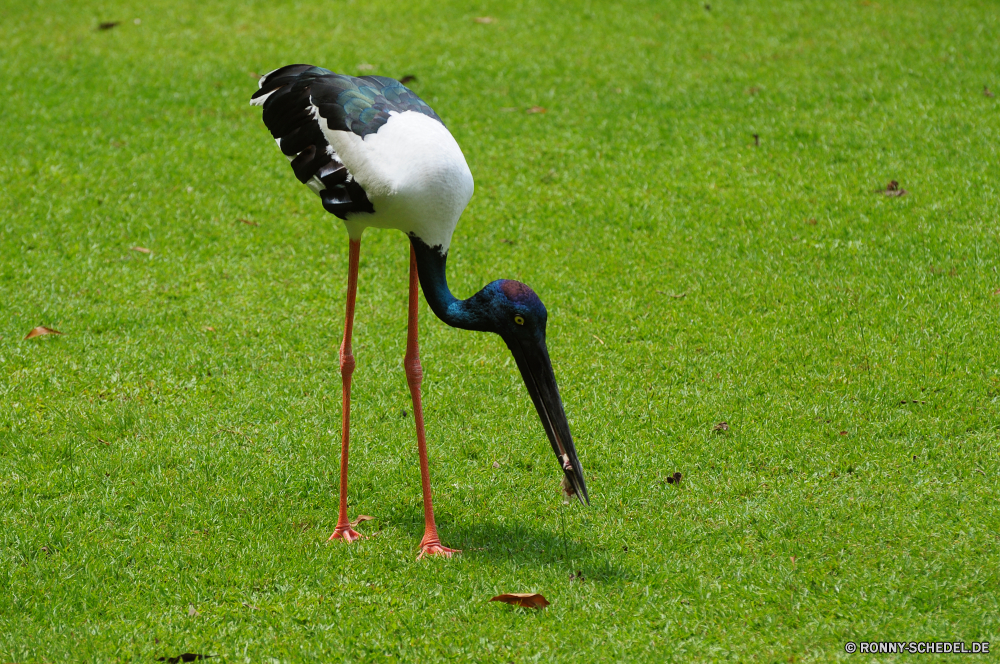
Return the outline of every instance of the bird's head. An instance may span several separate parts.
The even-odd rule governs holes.
[[[537,295],[527,284],[511,280],[498,280],[489,284],[465,303],[480,322],[478,329],[497,333],[506,343],[514,358],[565,476],[564,489],[567,495],[576,495],[581,502],[589,501],[581,466],[577,456],[547,349],[546,340],[547,310]]]

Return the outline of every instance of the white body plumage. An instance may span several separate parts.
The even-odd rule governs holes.
[[[374,213],[359,212],[351,213],[345,223],[351,239],[359,239],[366,227],[397,229],[408,234],[413,233],[431,247],[439,247],[442,254],[448,250],[453,232],[461,215],[473,195],[474,184],[471,172],[460,148],[448,130],[439,122],[423,114],[408,111],[401,113],[391,112],[389,120],[375,133],[362,137],[352,132],[328,129],[325,119],[316,113],[327,140],[355,179],[364,189],[374,208]]]

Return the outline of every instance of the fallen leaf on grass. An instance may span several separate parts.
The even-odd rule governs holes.
[[[488,16],[484,16],[480,17],[473,18],[475,22],[481,24],[491,24],[497,21],[495,18]]]
[[[24,338],[25,340],[44,335],[62,335],[62,333],[54,329],[43,326],[38,326],[31,330]]]
[[[848,434],[848,432],[846,431],[841,431],[840,430],[839,435],[843,436],[847,436]]]
[[[890,197],[900,197],[908,194],[907,190],[900,188],[898,181],[892,179],[886,186],[885,190],[877,190],[875,191]]]
[[[995,290],[993,292],[994,295],[1000,295],[1000,288],[999,288]]]
[[[503,243],[512,245],[516,243],[512,240],[506,238],[502,238],[501,241]]]
[[[719,432],[724,431],[728,431],[730,427],[727,422],[723,421],[724,422],[720,422],[713,427],[713,431]]]
[[[527,109],[525,113],[532,114],[536,114],[540,113],[543,114],[547,112],[546,108],[539,106],[534,106]]]
[[[996,95],[989,90],[987,86],[984,86],[983,93],[985,97],[992,98]]]
[[[205,326],[201,329],[204,331],[209,332],[215,332],[215,328],[210,326]]]
[[[682,474],[678,471],[673,474],[672,476],[668,476],[667,481],[668,484],[675,484],[679,485],[682,477]]]
[[[190,662],[216,657],[213,655],[208,655],[193,653],[183,653],[174,657],[163,657],[157,658],[157,661],[165,662],[168,664],[178,664],[181,662]]]
[[[114,21],[112,22],[103,22],[98,25],[98,30],[104,31],[109,30],[115,27],[121,23],[118,21]]]
[[[399,81],[402,85],[406,85],[412,82],[416,82],[418,78],[414,75],[404,75]]]
[[[190,617],[194,617],[200,615],[198,611],[195,608],[193,604],[189,604],[188,611],[189,618]]]
[[[527,608],[544,608],[550,604],[541,594],[535,593],[506,593],[491,598],[490,601],[497,601]]]
[[[135,246],[130,248],[130,250],[145,254],[149,254],[152,253],[150,249],[138,246]]]
[[[237,221],[246,225],[257,227],[259,224],[256,222],[247,219],[241,218],[240,217]]]
[[[493,468],[495,469],[499,469],[500,467],[500,466],[499,462],[495,461],[494,461],[492,465]]]
[[[368,521],[373,521],[374,517],[366,515],[359,515],[357,518],[350,522],[350,526],[353,528],[359,525],[360,523]]]

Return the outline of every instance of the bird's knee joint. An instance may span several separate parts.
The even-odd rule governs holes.
[[[340,359],[340,368],[342,376],[347,377],[352,374],[356,366],[353,354],[341,354]]]
[[[414,359],[412,360],[408,359],[404,361],[404,366],[407,377],[412,380],[414,379],[418,381],[422,380],[423,374],[422,367],[419,359]]]

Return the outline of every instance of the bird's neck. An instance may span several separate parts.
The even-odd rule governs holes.
[[[484,321],[478,310],[471,302],[474,298],[467,300],[458,299],[451,292],[447,282],[446,268],[447,254],[442,254],[438,248],[428,246],[421,238],[411,235],[410,239],[415,252],[419,280],[426,300],[437,317],[450,326],[463,329],[485,331]]]

